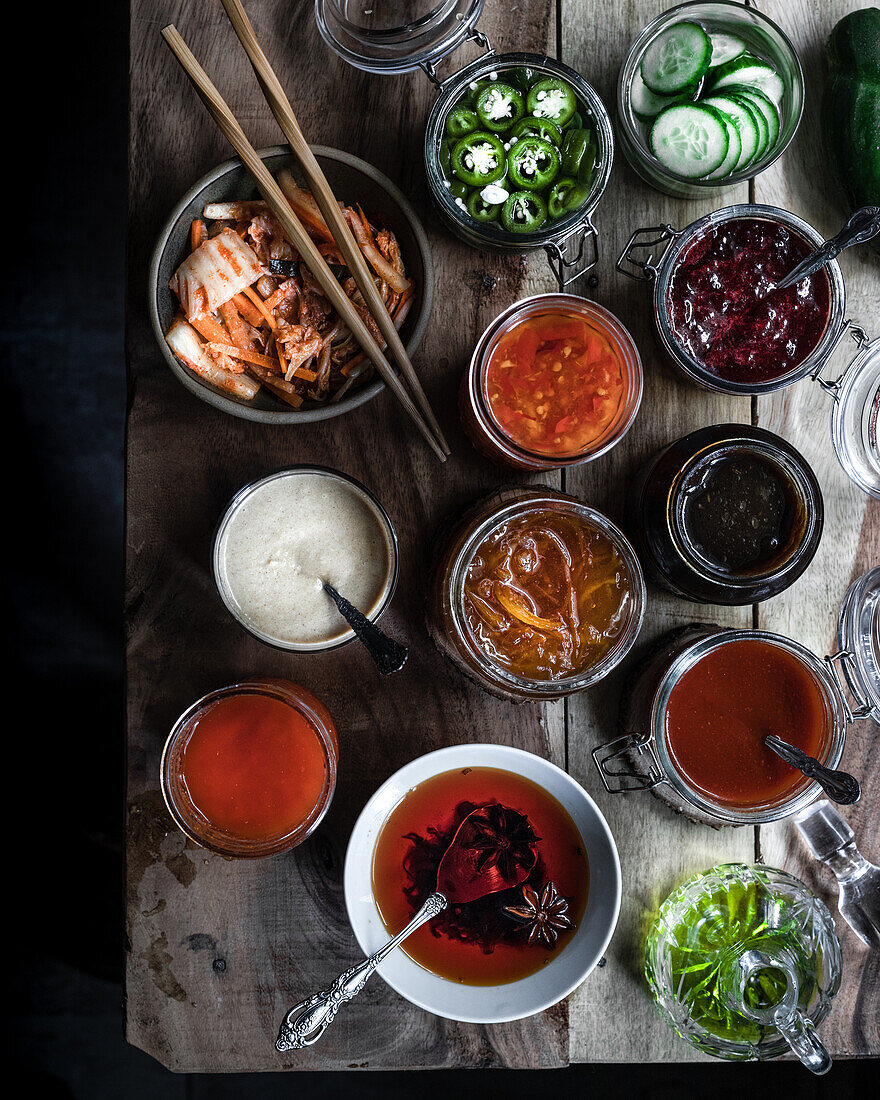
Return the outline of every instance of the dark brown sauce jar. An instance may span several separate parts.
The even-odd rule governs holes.
[[[697,430],[666,447],[639,472],[630,490],[627,525],[646,570],[655,581],[681,597],[700,603],[742,605],[767,600],[789,587],[806,569],[819,546],[824,520],[823,498],[817,479],[804,457],[784,439],[769,431],[741,424],[727,424]]]

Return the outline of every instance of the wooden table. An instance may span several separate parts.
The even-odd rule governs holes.
[[[175,21],[259,148],[280,137],[217,0],[132,2],[128,331],[129,406],[127,448],[127,1038],[174,1070],[208,1072],[291,1068],[552,1067],[575,1061],[668,1061],[701,1059],[654,1014],[640,970],[645,919],[680,879],[721,861],[762,859],[795,872],[833,903],[830,877],[808,859],[789,825],[714,831],[678,818],[649,795],[605,796],[588,753],[614,734],[624,672],[564,704],[509,706],[482,693],[439,659],[423,626],[423,588],[431,536],[441,521],[493,486],[519,479],[479,459],[460,431],[454,402],[458,379],[477,335],[509,302],[554,286],[542,255],[527,260],[480,255],[443,232],[429,206],[422,166],[422,132],[434,91],[422,74],[379,78],[349,68],[326,49],[315,28],[312,3],[248,0],[248,11],[312,141],[349,150],[378,165],[411,195],[431,237],[437,282],[434,316],[416,362],[454,451],[441,468],[386,393],[343,420],[293,429],[269,428],[224,416],[185,392],[164,364],[147,322],[145,273],[152,244],[169,209],[193,180],[230,154],[159,36],[161,26]],[[473,740],[504,742],[546,755],[568,769],[598,801],[618,841],[624,877],[623,912],[606,961],[569,1000],[534,1018],[498,1027],[463,1026],[424,1014],[375,979],[314,1049],[281,1056],[272,1046],[284,1010],[359,958],[342,900],[342,860],[353,821],[372,791],[396,768],[430,749]],[[641,183],[618,153],[609,187],[597,210],[602,252],[596,288],[577,287],[614,311],[634,334],[645,363],[645,396],[634,428],[616,450],[594,463],[546,479],[620,519],[627,485],[638,465],[663,444],[701,425],[742,420],[771,428],[796,444],[816,468],[826,501],[826,534],[811,568],[787,593],[753,608],[699,607],[650,589],[648,615],[631,663],[666,629],[695,619],[778,630],[822,654],[833,651],[837,608],[850,581],[880,560],[880,510],[845,477],[830,448],[828,399],[817,386],[803,383],[761,400],[726,398],[686,385],[660,358],[649,325],[649,292],[615,273],[613,260],[634,227],[668,222],[681,227],[713,208],[713,202],[669,199]],[[381,682],[357,645],[326,656],[281,655],[247,637],[224,610],[211,582],[208,550],[213,526],[236,487],[268,470],[303,459],[340,467],[376,490],[398,527],[402,562],[400,586],[385,624],[413,647],[404,672]],[[332,810],[315,838],[291,854],[251,864],[224,860],[189,844],[169,821],[158,788],[158,761],[167,730],[183,708],[208,690],[255,673],[284,675],[311,686],[331,706],[341,733],[342,774]],[[517,5],[488,0],[480,25],[498,50],[546,51],[583,72],[612,106],[617,72],[633,36],[666,5],[655,0],[523,0]],[[776,166],[725,200],[769,202],[796,211],[828,236],[842,221],[823,164],[817,122],[823,43],[836,19],[857,5],[840,0],[761,0],[760,6],[795,39],[807,72],[807,107],[798,137]],[[880,964],[838,920],[845,958],[844,985],[821,1035],[836,1056],[880,1054]],[[846,816],[875,860],[880,823],[878,730],[864,722],[848,733],[846,762],[862,777],[869,796]],[[863,249],[842,256],[850,315],[877,334],[880,263]]]

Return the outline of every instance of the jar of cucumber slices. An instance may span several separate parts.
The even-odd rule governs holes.
[[[791,42],[776,24],[753,8],[729,0],[699,1],[673,7],[646,26],[633,44],[619,75],[617,105],[621,146],[630,165],[647,183],[668,194],[685,197],[730,187],[762,172],[782,154],[797,130],[803,109],[804,81],[801,65]]]

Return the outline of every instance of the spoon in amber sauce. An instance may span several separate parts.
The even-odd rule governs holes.
[[[827,768],[795,746],[773,735],[768,735],[763,742],[787,763],[804,774],[807,778],[814,779],[822,788],[831,800],[842,805],[849,805],[858,801],[862,795],[859,782],[854,776],[846,772]]]
[[[306,1047],[315,1043],[334,1019],[340,1006],[358,994],[386,956],[417,929],[445,910],[449,904],[465,904],[521,884],[528,878],[537,860],[537,853],[531,844],[524,845],[517,859],[512,859],[505,874],[496,861],[483,861],[486,807],[478,807],[463,819],[438,866],[437,886],[408,924],[370,957],[338,976],[329,989],[316,994],[294,1006],[284,1017],[275,1046],[279,1052]]]

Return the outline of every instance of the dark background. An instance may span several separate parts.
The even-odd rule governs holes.
[[[304,1093],[311,1097],[402,1097],[417,1089],[426,1100],[471,1088],[488,1098],[624,1093],[636,1100],[688,1097],[724,1100],[757,1090],[836,1098],[877,1096],[878,1061],[838,1061],[827,1078],[815,1079],[798,1065],[584,1066],[553,1072],[452,1071],[427,1073],[175,1076],[123,1040],[121,1015],[123,943],[121,835],[123,756],[122,577],[123,448],[126,395],[123,343],[126,187],[127,3],[100,0],[83,11],[68,5],[62,18],[35,13],[43,23],[6,36],[6,49],[51,78],[17,84],[7,106],[14,135],[36,173],[7,165],[6,235],[8,250],[0,327],[4,374],[15,402],[8,430],[6,603],[11,612],[11,697],[20,702],[6,735],[12,754],[6,777],[6,848],[13,858],[5,902],[17,932],[7,943],[7,1003],[13,1007],[12,1059],[30,1096],[94,1100],[155,1098],[219,1100],[244,1095],[260,1100]],[[48,90],[52,104],[42,148],[37,152],[28,111]]]

